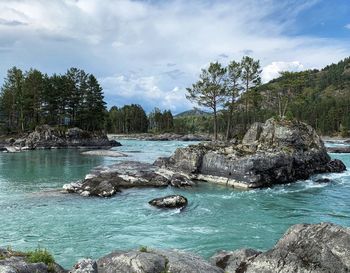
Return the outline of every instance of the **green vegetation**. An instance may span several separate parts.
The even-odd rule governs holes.
[[[146,246],[140,246],[139,251],[142,252],[148,252],[148,250]]]
[[[62,75],[53,74],[51,77],[35,69],[31,69],[23,73],[20,69],[14,67],[9,69],[0,93],[0,130],[4,132],[21,132],[34,129],[38,125],[47,124],[55,126],[77,126],[86,130],[100,130],[104,128],[105,104],[102,89],[94,76],[76,68],[69,69],[66,74]]]
[[[49,266],[49,267],[56,262],[55,261],[53,255],[46,250],[39,247],[36,249],[32,251],[25,252],[19,251],[14,251],[11,247],[7,247],[7,251],[4,255],[0,255],[0,259],[4,259],[6,258],[15,256],[20,257],[24,257],[27,262],[30,263],[39,263],[41,262]]]
[[[26,253],[26,258],[27,262],[32,263],[37,263],[41,262],[44,263],[49,266],[50,265],[54,263],[55,261],[52,255],[45,249],[38,248],[33,251],[30,251]]]

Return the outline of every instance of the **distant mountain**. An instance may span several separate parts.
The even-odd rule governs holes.
[[[208,112],[206,112],[197,108],[194,108],[194,109],[182,112],[174,116],[176,118],[182,117],[197,116],[209,116],[212,114]]]

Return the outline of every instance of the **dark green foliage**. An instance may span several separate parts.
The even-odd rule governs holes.
[[[46,124],[57,126],[78,126],[86,130],[104,130],[105,104],[102,89],[94,76],[76,68],[69,69],[65,75],[60,75],[54,74],[50,76],[43,74],[38,70],[32,69],[24,73],[19,69],[13,66],[8,72],[1,90],[0,99],[0,122],[2,131],[15,132],[30,130],[34,129],[37,125]]]
[[[166,110],[162,112],[157,108],[156,108],[150,113],[149,118],[149,127],[150,131],[157,133],[172,132],[174,127],[173,116],[170,110]]]
[[[130,105],[126,105],[120,108],[113,106],[107,114],[108,116],[106,127],[108,132],[113,133],[120,133],[124,134],[133,133],[142,133],[147,132],[148,128],[148,121],[147,116],[143,108],[140,105],[132,104]]]

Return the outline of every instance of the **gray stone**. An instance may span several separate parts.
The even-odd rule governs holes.
[[[182,208],[186,206],[188,202],[186,198],[184,196],[178,195],[170,195],[163,197],[154,199],[150,201],[149,202],[150,205],[155,206],[161,208]]]
[[[208,263],[208,262],[197,256],[189,253],[180,252],[172,250],[164,250],[146,249],[142,251],[116,252],[112,253],[98,260],[98,272],[101,273],[169,273],[167,272],[176,273],[223,273],[225,272],[221,269]]]
[[[292,226],[273,248],[253,258],[248,259],[243,262],[239,272],[250,273],[268,273],[272,272],[287,273],[293,272],[304,273],[346,273],[350,272],[350,229],[329,223],[323,223],[319,224],[300,224]]]
[[[170,183],[171,180],[160,174],[156,173],[156,167],[151,164],[129,161],[124,161],[119,163],[108,166],[97,167],[89,174],[86,177],[81,183],[74,182],[63,186],[63,190],[69,193],[78,193],[84,196],[89,196],[110,197],[121,191],[121,189],[140,187],[167,187]]]
[[[81,259],[76,263],[71,271],[68,272],[70,273],[98,273],[96,260],[95,261],[91,259]]]
[[[230,251],[222,251],[214,255],[210,260],[212,264],[221,268],[226,272],[224,273],[233,273],[237,272],[238,269],[242,269],[246,266],[245,265],[249,260],[254,258],[262,252],[258,251],[257,251],[253,249],[240,249],[242,250]]]

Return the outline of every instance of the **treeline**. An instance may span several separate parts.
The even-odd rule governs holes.
[[[9,69],[0,93],[0,124],[3,132],[18,132],[34,129],[37,125],[46,124],[54,126],[77,126],[86,130],[100,130],[104,129],[104,121],[106,109],[102,89],[94,75],[87,73],[80,69],[75,68],[71,68],[63,75],[54,74],[50,76],[34,69],[24,72],[20,69],[14,67]]]
[[[107,117],[106,128],[107,132],[114,133],[124,134],[137,133],[143,133],[150,132],[157,133],[172,132],[174,128],[173,116],[170,110],[159,111],[161,109],[155,108],[148,117],[142,106],[134,104],[130,105],[126,105],[120,108],[113,106],[109,111]]]

